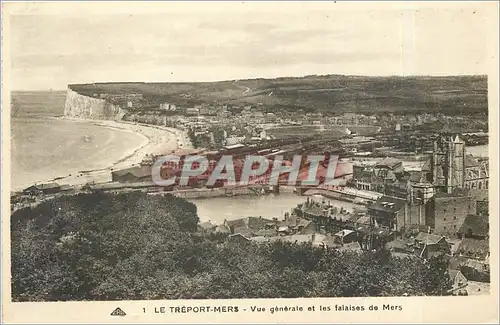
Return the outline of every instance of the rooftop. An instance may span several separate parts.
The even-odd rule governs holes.
[[[41,190],[48,189],[55,189],[60,187],[61,186],[57,183],[53,182],[49,183],[39,184],[35,184],[25,189],[26,190],[34,188],[37,189]]]
[[[392,158],[389,157],[385,158],[376,164],[376,167],[380,168],[381,167],[387,167],[391,169],[393,169],[399,165],[400,164],[402,164],[402,161]]]
[[[354,231],[352,230],[346,229],[344,229],[340,231],[335,234],[334,236],[343,237],[347,236],[352,233],[354,233]]]
[[[483,259],[487,257],[489,253],[489,242],[486,240],[481,240],[470,238],[464,238],[460,244],[457,251],[461,255],[466,256],[474,258]]]
[[[391,241],[386,244],[386,247],[391,250],[401,250],[411,252],[413,249],[410,241],[404,239],[398,238],[394,239],[396,240]]]
[[[151,176],[151,167],[149,166],[133,166],[135,167],[125,168],[127,169],[116,170],[112,171],[113,174],[117,176],[123,176],[127,174],[130,174],[136,177],[140,178],[144,177]]]
[[[245,145],[238,143],[239,144],[228,145],[223,147],[223,149],[229,150],[234,149],[245,147]]]
[[[375,203],[368,207],[369,211],[373,210],[385,212],[389,213],[393,213],[398,211],[402,208],[403,208],[406,202],[405,200],[399,198],[387,196],[382,196],[382,197],[378,199]]]
[[[465,219],[459,231],[459,233],[470,236],[481,236],[486,237],[489,233],[489,224],[488,217],[484,216],[472,215],[468,215]]]
[[[439,235],[424,233],[425,232],[420,232],[416,237],[415,239],[418,241],[424,243],[422,244],[431,245],[436,244],[441,241],[445,237]]]
[[[479,161],[472,156],[474,155],[468,154],[465,157],[465,167],[472,167],[479,166]]]
[[[260,217],[245,217],[247,218],[242,218],[234,220],[230,220],[225,222],[229,227],[233,227],[235,230],[241,228],[246,228],[254,230],[257,230],[264,229],[268,224],[273,223],[274,225],[275,221],[273,220],[267,219]]]

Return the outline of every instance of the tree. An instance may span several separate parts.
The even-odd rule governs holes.
[[[213,130],[213,132],[214,142],[216,146],[217,147],[221,147],[225,145],[226,143],[226,139],[224,133],[226,132],[221,128],[218,127]]]
[[[158,299],[276,298],[283,297],[340,297],[420,295],[445,295],[451,287],[445,258],[437,257],[425,262],[415,257],[400,258],[392,256],[389,251],[343,252],[330,248],[326,249],[307,244],[280,242],[258,244],[251,242],[240,243],[229,241],[227,235],[197,232],[198,217],[195,205],[185,200],[171,196],[150,196],[144,193],[135,192],[123,194],[91,193],[59,197],[35,207],[18,210],[11,216],[12,246],[12,294],[15,301]]]
[[[187,133],[188,136],[190,141],[194,148],[199,148],[200,144],[199,138],[195,135],[195,131],[193,129],[189,129]]]

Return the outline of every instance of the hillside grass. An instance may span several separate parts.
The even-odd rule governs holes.
[[[436,77],[419,76],[411,77],[373,77],[328,75],[326,76],[309,76],[297,78],[257,79],[192,83],[103,83],[70,85],[71,89],[83,94],[102,93],[142,93],[149,103],[156,104],[167,102],[187,106],[203,103],[225,103],[239,105],[261,105],[269,111],[285,109],[290,111],[302,109],[308,112],[320,112],[333,113],[354,112],[371,114],[376,113],[393,113],[398,114],[411,113],[476,114],[487,114],[487,76],[458,76]]]

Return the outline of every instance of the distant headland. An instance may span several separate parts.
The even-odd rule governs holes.
[[[252,105],[262,107],[272,111],[293,111],[302,110],[307,113],[342,114],[346,112],[364,114],[446,114],[487,115],[487,76],[447,76],[375,77],[332,75],[313,75],[302,77],[287,77],[271,79],[252,79],[211,82],[148,83],[142,82],[120,82],[81,84],[72,84],[68,86],[68,96],[66,114],[75,117],[107,119],[121,119],[130,109],[139,114],[155,111],[163,112],[165,105],[173,105],[186,108],[202,104]],[[82,99],[78,94],[89,98]]]

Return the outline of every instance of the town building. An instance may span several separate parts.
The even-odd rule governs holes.
[[[465,150],[465,142],[458,136],[445,136],[441,137],[434,142],[434,148],[431,159],[432,181],[437,191],[452,193],[455,188],[485,189],[488,189],[489,167],[488,159],[479,159],[475,158],[471,155],[466,155]]]
[[[395,256],[401,256],[403,257],[416,255],[415,252],[415,241],[411,239],[405,238],[395,238],[395,239],[391,241],[386,244],[386,248]]]
[[[177,110],[177,106],[175,104],[168,103],[164,103],[160,104],[160,106],[161,111],[162,110],[169,111],[175,111]]]
[[[189,107],[191,108],[186,108],[185,113],[188,116],[192,116],[199,115],[199,113],[200,109],[196,107]]]
[[[316,224],[310,220],[305,219],[298,216],[294,214],[285,213],[285,217],[284,220],[278,223],[278,234],[293,234],[297,233],[306,234],[311,234],[317,232],[319,230]]]
[[[432,169],[432,178],[434,186],[441,192],[450,193],[456,188],[462,188],[464,184],[465,166],[465,144],[458,135],[456,136],[447,136],[438,138],[434,143],[431,161]]]
[[[489,244],[488,240],[479,239],[471,238],[464,238],[459,245],[457,252],[458,256],[463,257],[470,259],[484,262],[489,257],[490,253]]]
[[[252,237],[261,235],[266,234],[276,234],[275,230],[277,222],[277,220],[272,220],[260,217],[249,217],[233,220],[224,220],[223,225],[229,229],[231,234],[240,234],[246,237]]]
[[[450,245],[446,240],[444,236],[439,236],[439,235],[420,232],[415,239],[415,246],[419,256],[426,259],[436,255],[442,254],[451,255],[451,249]]]
[[[202,231],[209,232],[214,232],[217,227],[218,226],[210,221],[205,221],[207,222],[203,222],[199,224],[198,225],[198,229]]]
[[[152,181],[152,175],[151,166],[144,165],[140,166],[136,166],[124,169],[112,171],[112,182],[120,182],[124,183],[133,182],[137,182]]]
[[[233,242],[240,243],[246,243],[250,242],[250,238],[240,233],[237,233],[229,235],[229,240]]]
[[[53,183],[36,184],[26,188],[23,191],[24,194],[31,195],[52,194],[53,194],[57,193],[61,191],[61,187],[58,183],[52,182]]]
[[[385,193],[385,188],[387,184],[390,184],[397,180],[397,175],[403,171],[402,161],[390,158],[386,158],[372,166],[360,165],[353,165],[353,179],[356,187],[361,190],[375,191],[381,193]]]
[[[465,160],[465,168],[464,187],[468,189],[489,189],[489,164],[488,159],[484,159],[476,158],[471,155],[466,155]]]
[[[407,221],[406,210],[406,201],[402,199],[393,197],[383,196],[373,204],[368,207],[368,214],[371,218],[372,224],[382,228],[388,229],[392,231],[399,231],[404,230]]]
[[[286,242],[294,244],[311,244],[312,246],[324,248],[333,247],[339,247],[339,245],[335,243],[332,237],[324,234],[316,233],[311,234],[299,234],[283,236],[256,236],[249,239],[255,242],[261,244],[265,243],[282,242]],[[359,244],[355,243],[359,248]]]
[[[467,216],[476,212],[476,205],[473,197],[462,190],[456,190],[452,193],[437,193],[434,197],[432,203],[433,206],[427,216],[427,225],[433,228],[435,233],[451,236],[456,235],[459,231]]]
[[[359,237],[357,232],[349,229],[343,229],[333,235],[334,242],[340,245],[348,244],[350,243],[357,242],[359,241]]]
[[[462,292],[465,291],[468,285],[468,281],[466,277],[463,275],[461,271],[457,270],[448,270],[448,272],[450,279],[452,283],[452,289],[449,291],[454,295],[463,295]]]

